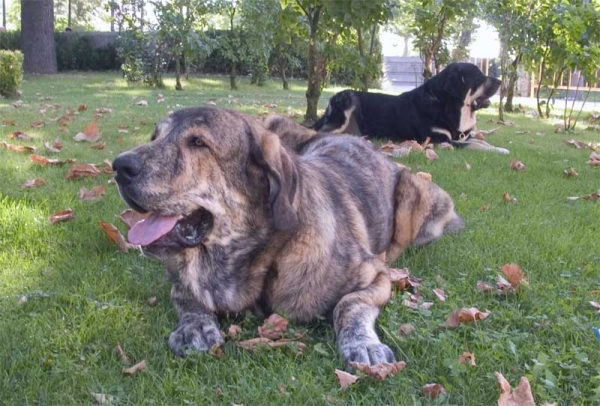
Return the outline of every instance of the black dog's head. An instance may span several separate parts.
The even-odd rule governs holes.
[[[431,89],[435,89],[435,95],[441,99],[461,106],[459,122],[457,130],[461,132],[467,131],[474,127],[476,121],[475,112],[480,109],[489,107],[490,103],[490,99],[497,91],[500,86],[501,81],[495,78],[484,75],[476,65],[469,63],[452,63],[445,68],[442,72],[432,78],[428,83]]]

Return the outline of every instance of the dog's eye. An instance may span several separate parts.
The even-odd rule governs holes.
[[[190,145],[196,147],[205,147],[206,145],[202,139],[203,138],[197,137],[192,137],[190,140]]]

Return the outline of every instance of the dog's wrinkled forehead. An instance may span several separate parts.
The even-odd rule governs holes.
[[[188,129],[194,127],[203,127],[218,128],[219,116],[221,115],[216,110],[208,108],[187,108],[170,113],[164,120],[156,124],[151,137],[151,141],[167,137],[174,138],[184,133]]]

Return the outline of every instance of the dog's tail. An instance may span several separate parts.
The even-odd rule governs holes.
[[[326,114],[324,114],[321,118],[316,121],[310,128],[316,131],[318,131],[324,126],[325,122]]]

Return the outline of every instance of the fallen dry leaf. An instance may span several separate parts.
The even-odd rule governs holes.
[[[90,146],[91,150],[92,149],[100,150],[105,148],[106,144],[106,142],[105,141],[101,141],[97,143]]]
[[[432,384],[427,384],[423,386],[421,392],[423,396],[431,399],[435,399],[441,395],[447,395],[447,391],[445,389],[441,384],[435,383],[430,383]]]
[[[452,144],[446,142],[438,144],[438,148],[441,150],[453,150],[454,148]]]
[[[600,153],[592,152],[591,153],[589,159],[589,160],[587,163],[592,166],[600,166]]]
[[[122,373],[129,376],[133,375],[139,372],[143,372],[146,371],[147,366],[145,360],[142,360],[142,361],[136,364],[129,368],[124,368],[122,369]]]
[[[66,115],[62,116],[57,120],[57,121],[59,125],[65,127],[69,125],[72,120],[70,116]]]
[[[30,125],[32,128],[40,128],[44,127],[45,123],[43,122],[34,122],[30,123]]]
[[[101,172],[105,174],[111,174],[113,173],[112,164],[108,159],[105,159],[103,162],[104,166],[102,167]]]
[[[422,280],[418,278],[412,277],[409,274],[409,270],[406,268],[399,269],[395,268],[389,268],[389,275],[391,283],[396,286],[401,290],[405,290],[409,288],[416,288],[421,284]]]
[[[32,137],[25,133],[21,131],[15,131],[13,132],[8,134],[7,137],[7,138],[11,139],[30,140],[32,139]]]
[[[458,360],[459,364],[463,364],[468,361],[468,365],[472,366],[476,366],[475,357],[474,353],[468,352],[464,352],[464,353],[460,355]]]
[[[432,179],[432,175],[428,173],[424,172],[417,172],[416,175],[417,176],[428,181],[431,181]]]
[[[97,108],[96,107],[95,112],[101,114],[112,113],[114,109],[102,107],[101,108]]]
[[[159,93],[157,96],[157,103],[161,103],[164,102],[164,95]]]
[[[59,153],[61,150],[63,146],[60,140],[57,137],[51,145],[49,142],[45,142],[44,145],[47,151],[54,153]]]
[[[74,138],[75,141],[83,141],[94,142],[98,140],[101,135],[97,124],[94,120],[86,126],[83,130],[83,132],[80,132],[75,135]]]
[[[600,303],[599,303],[595,301],[590,301],[589,303],[596,309],[599,314],[600,312]]]
[[[1,142],[0,143],[0,147],[17,152],[23,152],[30,153],[35,152],[36,148],[31,146],[27,146],[15,145],[7,143],[3,141]]]
[[[224,351],[220,343],[216,343],[212,345],[213,346],[209,349],[208,353],[218,358],[222,358],[224,355]]]
[[[426,159],[430,162],[434,160],[440,159],[439,158],[437,154],[434,150],[430,149],[426,149],[425,152]]]
[[[437,298],[442,301],[445,301],[445,292],[441,289],[437,288],[433,288],[435,289],[432,289]]]
[[[524,164],[520,161],[515,159],[516,160],[512,160],[510,167],[513,170],[520,171],[524,171],[526,168]]]
[[[77,160],[73,159],[60,160],[56,159],[51,159],[38,155],[31,155],[30,158],[31,161],[37,164],[48,166],[55,166],[62,165],[75,162]]]
[[[267,108],[273,109],[277,108],[277,104],[267,103],[262,106],[262,107]]]
[[[154,307],[158,304],[158,300],[157,297],[153,296],[152,296],[147,299],[147,301],[149,306]]]
[[[522,377],[517,388],[511,392],[511,387],[509,383],[501,373],[495,371],[496,378],[501,391],[498,401],[498,406],[535,406],[535,402],[531,390],[530,383],[526,377]]]
[[[228,337],[233,338],[237,336],[242,330],[240,326],[235,324],[232,324],[228,329],[227,335]]]
[[[475,308],[460,308],[451,313],[451,315],[447,318],[446,323],[449,327],[458,327],[462,323],[470,322],[484,319],[488,317],[491,313],[488,309],[485,313]]]
[[[98,223],[100,227],[106,236],[109,240],[109,241],[113,242],[117,244],[121,252],[128,252],[128,250],[135,247],[135,245],[128,243],[117,227],[110,223],[106,222],[102,220],[99,220]]]
[[[522,283],[527,283],[527,281],[524,277],[522,270],[518,264],[507,264],[502,267],[502,272],[506,277],[512,286],[516,288]]]
[[[496,287],[498,291],[498,293],[502,294],[515,293],[515,289],[511,283],[501,276],[499,275],[497,279]]]
[[[276,339],[280,337],[287,332],[288,324],[288,320],[275,313],[267,318],[264,322],[263,325],[258,327],[258,333],[260,337],[272,339]]]
[[[77,110],[80,112],[87,110],[87,106],[84,104],[79,104]]]
[[[596,192],[586,195],[570,197],[567,197],[567,199],[573,201],[581,199],[588,200],[594,200],[592,201],[599,200],[600,198],[600,193]]]
[[[90,191],[84,186],[81,187],[79,191],[79,200],[84,201],[96,201],[101,199],[105,195],[106,191],[104,186],[101,185],[93,187]]]
[[[489,210],[490,208],[490,204],[488,204],[490,203],[486,204],[480,207],[480,212],[485,212]]]
[[[348,365],[365,374],[373,377],[379,380],[383,380],[390,376],[394,376],[406,366],[406,363],[402,361],[398,362],[392,363],[382,363],[374,365],[370,365],[365,363],[349,362]]]
[[[515,197],[509,196],[511,195],[507,192],[504,192],[503,194],[503,198],[504,202],[511,204],[513,204],[517,202],[517,200]]]
[[[16,124],[15,120],[5,119],[3,119],[2,122],[2,124],[8,126],[8,125],[15,126]]]
[[[45,181],[41,178],[37,178],[35,179],[29,180],[22,184],[21,187],[22,188],[34,188],[39,187],[45,185]]]
[[[116,346],[114,349],[115,352],[123,362],[128,363],[129,363],[129,359],[122,348],[118,342]]]
[[[19,108],[23,106],[23,102],[20,100],[18,100],[12,103],[12,107]]]
[[[131,209],[127,209],[121,213],[118,217],[121,222],[130,230],[135,224],[144,219],[150,215],[150,213],[140,213],[135,211]]]
[[[138,106],[147,106],[148,104],[147,100],[143,100],[143,99],[135,103]]]
[[[420,292],[416,292],[415,294],[411,294],[408,299],[403,300],[402,303],[405,306],[414,309],[422,309],[426,310],[432,307],[433,306],[433,302],[429,302],[423,301],[422,297]]]
[[[573,139],[564,141],[567,145],[571,145],[578,149],[583,148],[588,148],[592,145],[582,141],[578,141]]]
[[[350,385],[354,383],[359,379],[358,376],[353,375],[347,372],[336,369],[335,372],[336,375],[341,388],[341,389],[345,389]]]
[[[405,323],[400,326],[398,330],[398,335],[404,336],[408,336],[409,335],[416,330],[415,326],[414,325],[409,323]]]
[[[485,293],[486,293],[493,290],[494,289],[493,286],[481,281],[478,281],[476,285],[476,288],[481,291]]]
[[[239,347],[249,351],[254,351],[262,345],[267,346],[273,348],[284,346],[289,346],[293,347],[296,346],[301,353],[307,346],[303,343],[298,341],[287,339],[283,339],[275,341],[265,337],[258,337],[251,339],[237,342],[236,345]]]
[[[563,173],[565,177],[575,177],[579,176],[579,174],[576,169],[571,167],[571,168],[564,170]]]
[[[58,222],[73,220],[75,216],[73,210],[69,208],[55,213],[51,215],[49,220],[52,225]]]
[[[76,163],[69,168],[66,178],[70,180],[81,179],[79,178],[87,177],[96,176],[101,173],[99,169],[93,164]]]

